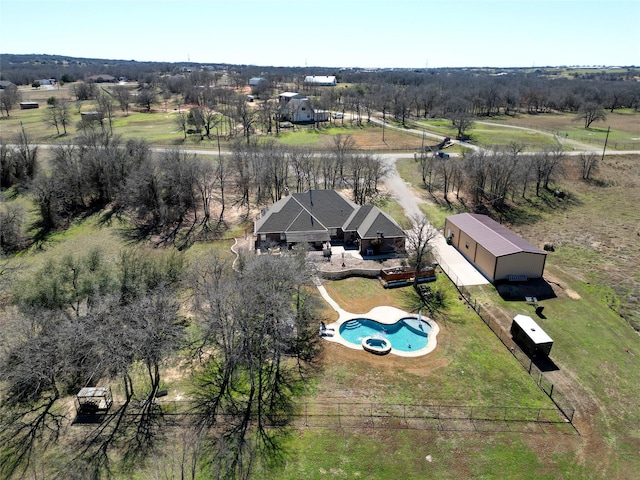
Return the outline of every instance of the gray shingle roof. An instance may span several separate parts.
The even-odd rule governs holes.
[[[361,238],[376,238],[379,232],[383,232],[386,237],[404,237],[404,231],[386,214],[376,207],[372,206],[359,206],[333,190],[311,190],[304,193],[295,193],[282,199],[270,206],[256,222],[254,230],[256,234],[279,233],[286,233],[288,242],[292,238],[299,236],[308,238],[317,236],[318,232],[327,232],[331,229],[341,229],[345,231],[357,231]]]
[[[466,213],[463,213],[447,217],[447,221],[459,228],[496,257],[522,252],[525,252],[545,255],[547,253],[533,245],[515,233],[501,225],[486,215]]]
[[[374,206],[370,207],[365,218],[357,230],[361,239],[377,238],[380,234],[387,238],[400,237],[404,237],[404,232],[387,214]]]

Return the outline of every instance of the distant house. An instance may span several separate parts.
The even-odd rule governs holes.
[[[266,80],[264,78],[260,77],[253,77],[249,79],[249,86],[254,87],[259,85],[264,82],[265,84],[266,82]]]
[[[486,277],[492,282],[503,280],[526,280],[530,278],[539,278],[543,276],[546,258],[546,252],[538,248],[508,229],[496,222],[486,215],[465,213],[447,217],[445,221],[445,235],[450,243],[464,255]]]
[[[309,99],[305,97],[306,98],[293,98],[285,105],[280,109],[280,113],[281,117],[294,123],[309,123],[314,122],[314,110]]]
[[[36,80],[32,83],[37,83],[41,86],[52,86],[56,84],[56,80],[52,78],[48,78],[50,79],[40,79]]]
[[[254,224],[254,233],[256,237],[256,248],[265,248],[271,245],[284,245],[289,246],[299,243],[307,243],[319,249],[326,242],[356,247],[363,255],[376,255],[396,253],[405,253],[405,234],[401,227],[389,216],[374,206],[360,206],[344,197],[334,190],[310,190],[304,193],[296,193],[286,196],[263,211]]]
[[[87,82],[102,83],[117,83],[118,79],[116,77],[109,75],[105,74],[102,74],[98,75],[93,75],[87,78]]]
[[[278,116],[280,121],[289,121],[293,123],[306,123],[323,122],[329,120],[329,112],[322,110],[314,109],[312,104],[309,98],[303,95],[293,92],[286,92],[279,94],[278,98],[279,104],[279,111]]]
[[[306,76],[304,80],[304,85],[315,86],[334,86],[338,83],[335,76]]]
[[[24,102],[20,102],[19,105],[20,109],[24,110],[25,109],[35,109],[39,108],[39,106],[38,102],[32,101],[26,101]]]
[[[8,88],[12,86],[16,87],[15,86],[12,82],[4,80],[1,80],[0,83],[0,90]]]

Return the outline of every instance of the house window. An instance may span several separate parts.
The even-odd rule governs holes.
[[[261,234],[261,241],[266,241],[267,239],[267,235],[265,234]]]
[[[466,241],[465,246],[465,248],[469,249],[469,245]]]
[[[286,235],[283,231],[280,235],[280,240],[282,241],[286,240]]]
[[[304,111],[307,109],[304,107],[302,107],[301,110]]]

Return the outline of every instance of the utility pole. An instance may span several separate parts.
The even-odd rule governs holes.
[[[606,148],[608,142],[608,138],[610,131],[610,127],[609,125],[607,132],[603,149],[603,152],[601,162],[605,161],[604,160]]]

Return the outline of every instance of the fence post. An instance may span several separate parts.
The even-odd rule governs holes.
[[[553,396],[554,384],[551,384],[549,396],[551,399]]]
[[[308,426],[308,402],[305,402],[305,426]]]
[[[338,419],[340,429],[341,427],[341,412],[340,405],[342,404],[338,403]]]

